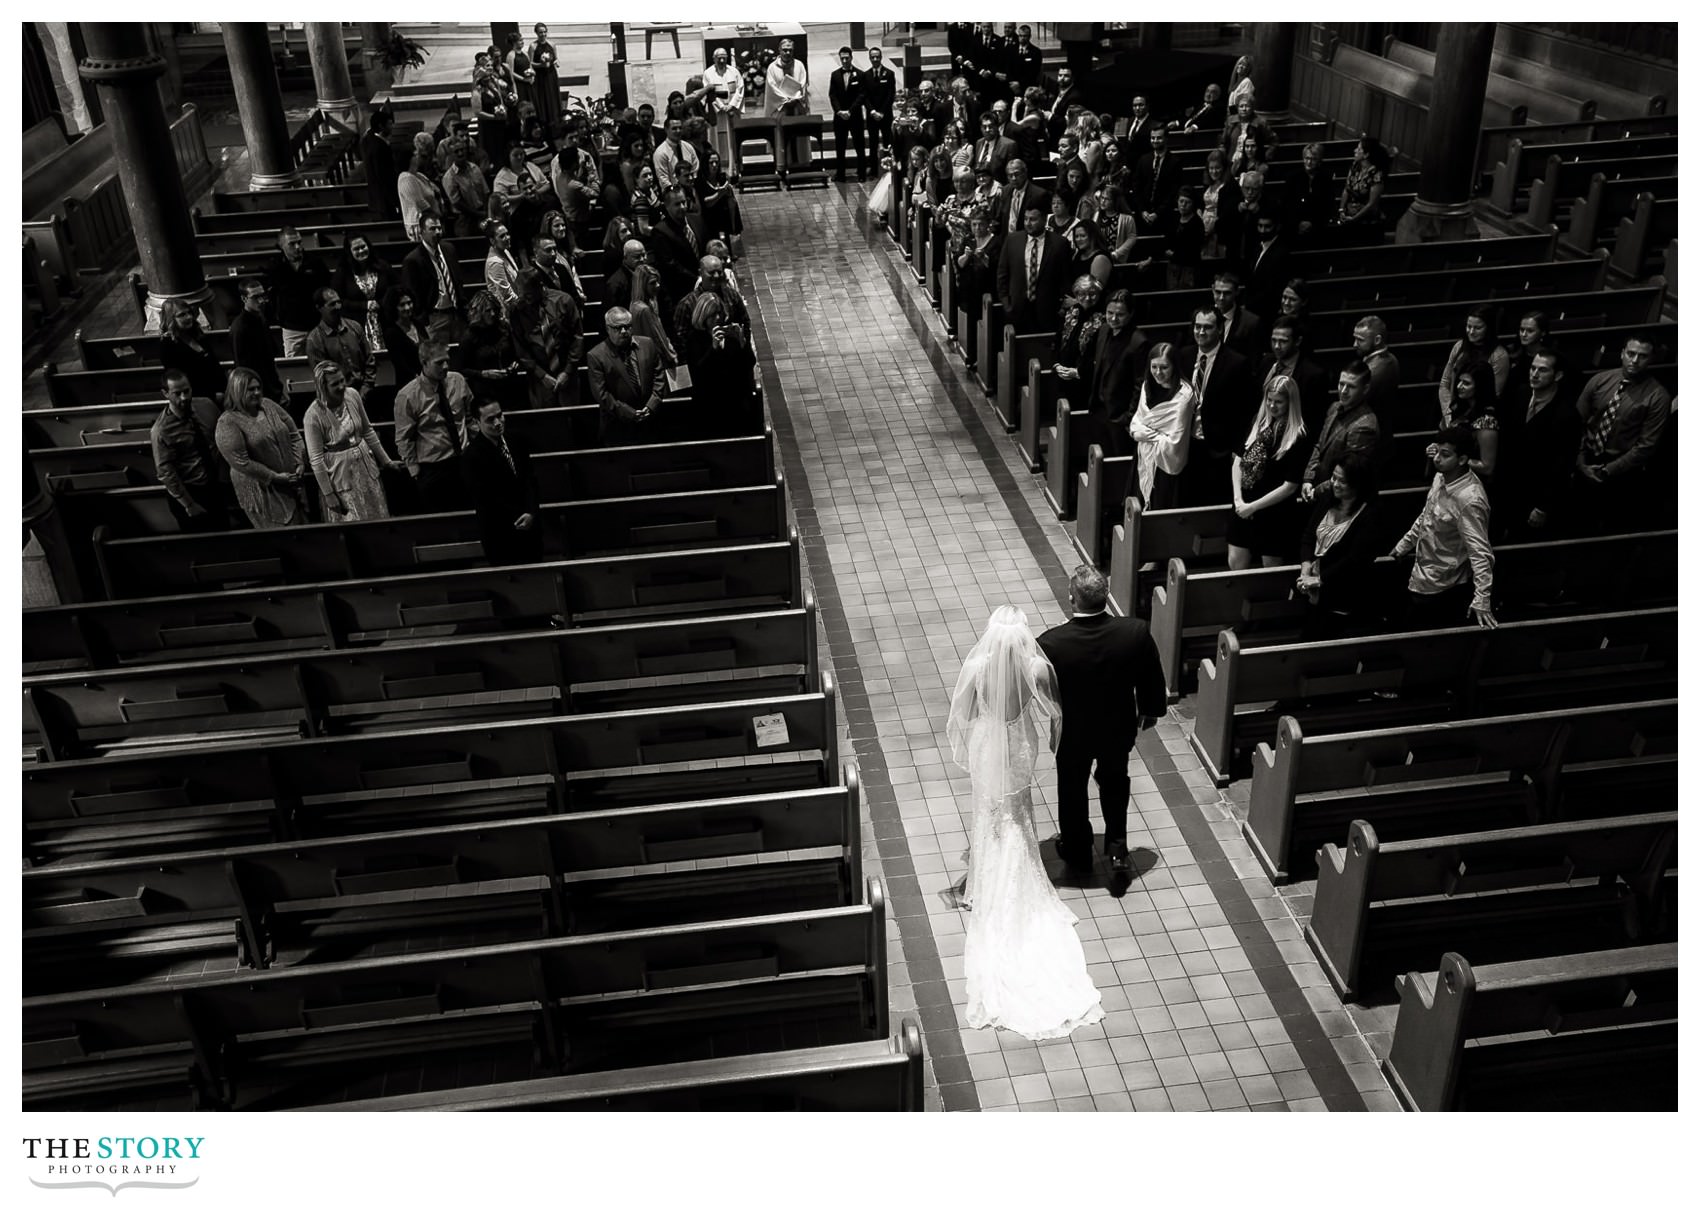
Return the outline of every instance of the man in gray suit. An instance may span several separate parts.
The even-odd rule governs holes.
[[[591,350],[587,358],[590,393],[601,410],[601,438],[603,445],[614,446],[646,442],[652,419],[659,410],[665,382],[661,355],[652,339],[633,335],[631,313],[623,308],[610,308],[605,317],[607,339]]]

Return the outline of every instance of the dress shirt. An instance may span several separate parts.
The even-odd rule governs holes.
[[[1587,437],[1597,414],[1607,409],[1624,380],[1621,369],[1601,372],[1591,378],[1580,394],[1577,405],[1585,437],[1584,447],[1578,458],[1580,464],[1595,464],[1609,478],[1640,470],[1648,464],[1669,417],[1671,397],[1664,387],[1649,375],[1625,388],[1604,438],[1602,453],[1597,457],[1589,454]]]
[[[465,164],[451,167],[443,176],[444,191],[456,212],[482,220],[486,214],[490,189],[481,168],[469,161]]]
[[[442,399],[454,427],[453,433],[438,404],[438,388],[422,375],[414,378],[397,392],[394,405],[395,441],[398,455],[410,471],[417,472],[419,465],[446,461],[458,455],[466,439],[466,421],[475,397],[460,372],[448,371],[441,386]]]
[[[1491,609],[1494,556],[1488,539],[1489,505],[1486,489],[1475,472],[1467,470],[1450,483],[1437,472],[1420,515],[1393,550],[1396,557],[1415,552],[1415,560],[1408,586],[1413,593],[1436,594],[1458,585],[1469,569],[1473,582],[1472,611],[1485,612]]]
[[[665,141],[656,149],[653,158],[653,165],[658,185],[663,190],[670,188],[677,183],[679,163],[688,163],[700,173],[699,158],[694,145],[681,139],[677,152],[670,143]]]
[[[370,355],[370,348],[362,328],[352,320],[344,319],[338,329],[329,329],[321,322],[308,333],[305,343],[305,351],[310,364],[328,360],[340,365],[350,381],[365,379]]]
[[[170,495],[188,511],[198,507],[186,487],[211,485],[217,479],[221,462],[212,458],[219,408],[203,396],[191,399],[189,415],[181,418],[168,404],[150,428],[150,441],[158,480]]]

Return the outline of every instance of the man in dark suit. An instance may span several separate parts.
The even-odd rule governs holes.
[[[503,565],[540,560],[543,554],[539,492],[528,449],[522,438],[507,439],[501,402],[486,399],[475,404],[475,424],[461,459],[464,477],[475,510],[485,554],[492,564]]]
[[[921,127],[921,135],[926,146],[934,147],[941,143],[952,119],[952,103],[950,98],[940,93],[931,79],[922,79],[916,105],[916,115]]]
[[[867,169],[864,133],[865,114],[863,96],[863,73],[854,66],[850,47],[841,47],[838,52],[839,67],[832,72],[829,81],[829,98],[833,114],[832,124],[837,167],[833,180],[840,183],[846,180],[846,135],[850,136],[857,155],[857,181],[866,181]]]
[[[601,411],[601,442],[607,446],[634,445],[647,440],[650,421],[660,409],[665,382],[661,353],[651,339],[633,336],[631,313],[622,308],[610,308],[605,316],[607,339],[592,349],[586,359],[591,397]]]
[[[393,113],[385,107],[371,112],[368,128],[361,140],[361,159],[365,170],[369,210],[380,218],[389,219],[398,218],[400,213],[397,189],[398,172],[389,139],[394,123]]]
[[[980,138],[974,143],[971,166],[977,171],[989,167],[994,179],[1004,181],[1006,163],[1015,156],[1016,146],[1012,140],[997,134],[995,117],[989,112],[980,116]]]
[[[1104,826],[1104,848],[1111,867],[1111,893],[1120,897],[1132,876],[1127,844],[1127,816],[1131,785],[1128,764],[1139,727],[1152,728],[1166,711],[1166,684],[1158,652],[1145,623],[1134,617],[1116,618],[1106,612],[1108,589],[1103,573],[1084,563],[1073,571],[1070,581],[1071,620],[1043,633],[1037,641],[1056,672],[1062,727],[1057,751],[1058,817],[1057,853],[1070,868],[1081,871],[1091,867],[1092,832],[1086,783],[1094,768]]]
[[[1193,320],[1194,344],[1183,349],[1177,360],[1177,369],[1193,387],[1197,402],[1192,441],[1180,488],[1182,503],[1188,506],[1209,505],[1231,500],[1230,467],[1235,448],[1244,440],[1259,402],[1249,362],[1243,355],[1223,343],[1223,318],[1213,306],[1196,308]]]
[[[1075,85],[1073,70],[1069,67],[1058,68],[1056,97],[1046,115],[1048,140],[1054,148],[1067,124],[1067,111],[1071,105],[1084,104],[1083,92]]]
[[[1268,352],[1262,360],[1257,371],[1258,391],[1265,391],[1277,377],[1284,375],[1296,382],[1300,392],[1302,412],[1307,432],[1313,441],[1319,433],[1330,403],[1328,374],[1305,355],[1303,330],[1299,322],[1290,317],[1278,317],[1272,326]]]
[[[1151,113],[1147,96],[1137,95],[1131,99],[1131,112],[1128,129],[1123,138],[1123,151],[1136,158],[1143,154],[1149,139],[1150,132],[1161,127]]]
[[[952,80],[950,85],[951,99],[950,122],[960,122],[967,133],[966,138],[971,140],[980,127],[980,118],[988,106],[981,96],[971,88],[967,78],[959,76]]]
[[[1151,126],[1147,135],[1150,151],[1139,157],[1135,167],[1135,208],[1145,229],[1155,229],[1163,214],[1173,209],[1180,185],[1180,163],[1166,149],[1167,132],[1160,126]]]
[[[460,340],[465,294],[453,246],[442,238],[442,221],[428,214],[420,219],[419,244],[404,257],[402,269],[403,284],[415,301],[415,316],[428,327],[428,337],[451,344]]]
[[[608,306],[630,307],[633,281],[638,268],[647,260],[648,250],[640,240],[630,239],[623,244],[621,267],[605,279],[603,301]]]
[[[694,284],[705,241],[699,218],[687,212],[684,190],[675,186],[663,195],[664,217],[652,227],[647,239],[650,262],[660,274],[662,289],[670,306],[690,292]],[[671,310],[661,313],[670,318]],[[679,336],[676,332],[673,337],[676,342]]]
[[[997,229],[1008,237],[1023,231],[1027,209],[1036,206],[1048,217],[1050,206],[1050,194],[1031,180],[1027,163],[1019,158],[1012,158],[1005,165],[1006,183],[999,196],[996,223]]]
[[[1028,88],[1039,85],[1043,72],[1043,58],[1041,50],[1031,42],[1031,26],[1021,25],[1018,31],[1018,41],[1012,52],[1013,75],[1012,83],[1018,96]]]
[[[1247,282],[1244,296],[1248,305],[1257,310],[1247,314],[1269,316],[1278,314],[1282,289],[1292,277],[1289,267],[1289,237],[1284,233],[1278,220],[1273,214],[1263,213],[1256,218],[1256,241],[1249,254],[1245,269]]]
[[[1500,418],[1501,455],[1495,479],[1503,506],[1499,528],[1511,542],[1530,542],[1553,537],[1561,528],[1563,508],[1570,497],[1570,483],[1583,437],[1582,421],[1576,407],[1576,394],[1565,387],[1563,367],[1555,352],[1541,347],[1530,359],[1527,401]]]
[[[1261,318],[1245,306],[1243,298],[1243,282],[1239,274],[1232,271],[1223,271],[1214,276],[1212,288],[1212,297],[1215,308],[1222,318],[1224,327],[1223,342],[1244,357],[1253,358],[1261,354],[1263,349]]]
[[[883,64],[883,52],[877,45],[868,49],[870,66],[862,75],[867,138],[871,164],[877,169],[882,145],[892,146],[892,122],[896,91],[896,77],[894,72]]]
[[[1036,199],[1028,203],[1024,218],[1024,229],[1005,241],[997,269],[997,293],[1003,305],[1006,321],[1019,333],[1044,332],[1055,328],[1062,293],[1067,286],[1069,250],[1061,236],[1046,231],[1046,211]]]
[[[1127,431],[1128,421],[1137,404],[1149,358],[1150,340],[1132,321],[1132,294],[1123,288],[1109,294],[1105,307],[1105,322],[1094,343],[1092,377],[1087,395],[1087,412],[1092,422],[1088,429],[1088,443],[1097,442],[1110,455],[1133,454],[1133,442]]]

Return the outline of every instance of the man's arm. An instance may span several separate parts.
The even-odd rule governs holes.
[[[1167,686],[1160,655],[1148,626],[1138,622],[1135,657],[1137,666],[1136,683],[1136,696],[1137,708],[1142,720],[1155,721],[1167,714]]]
[[[398,456],[410,473],[417,474],[418,470],[416,439],[418,421],[416,410],[420,395],[411,384],[402,389],[396,396],[394,408],[394,439]]]
[[[663,361],[658,350],[652,348],[650,355],[650,385],[648,398],[645,403],[645,409],[656,409],[660,404],[666,385]]]
[[[1472,570],[1473,594],[1470,608],[1484,624],[1494,626],[1492,611],[1492,591],[1494,556],[1488,536],[1488,504],[1484,489],[1481,494],[1464,503],[1458,512],[1458,524]]]
[[[200,508],[183,486],[177,466],[175,452],[164,442],[160,426],[156,425],[150,435],[150,439],[157,478],[168,493],[190,515],[198,513]]]
[[[1661,386],[1655,385],[1656,390],[1651,394],[1647,403],[1647,415],[1634,444],[1623,454],[1604,465],[1603,472],[1607,477],[1616,477],[1641,470],[1648,464],[1668,420],[1670,405],[1668,395]]]
[[[1431,524],[1435,498],[1435,488],[1431,485],[1422,509],[1410,527],[1393,548],[1392,555],[1397,558],[1405,556],[1413,550],[1420,537]]]

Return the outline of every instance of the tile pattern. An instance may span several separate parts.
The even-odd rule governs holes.
[[[959,664],[997,605],[1019,605],[1040,629],[1064,618],[1071,543],[1005,441],[986,426],[983,394],[968,381],[890,244],[853,208],[859,189],[746,197],[749,260],[739,267],[756,325],[761,368],[826,639],[823,651],[839,682],[850,748],[865,776],[869,873],[884,875],[892,901],[893,1014],[921,1018],[938,1105],[948,1110],[1348,1110],[1395,1106],[1367,1047],[1303,944],[1292,908],[1264,878],[1240,837],[1233,804],[1212,787],[1174,719],[1142,737],[1134,766],[1130,831],[1140,878],[1120,901],[1095,881],[1057,876],[1109,1014],[1065,1041],[1034,1044],[1010,1033],[962,1027],[964,917],[940,895],[963,872],[968,782],[946,753],[942,727]],[[1055,830],[1054,780],[1043,776],[1035,808],[1042,837]]]

